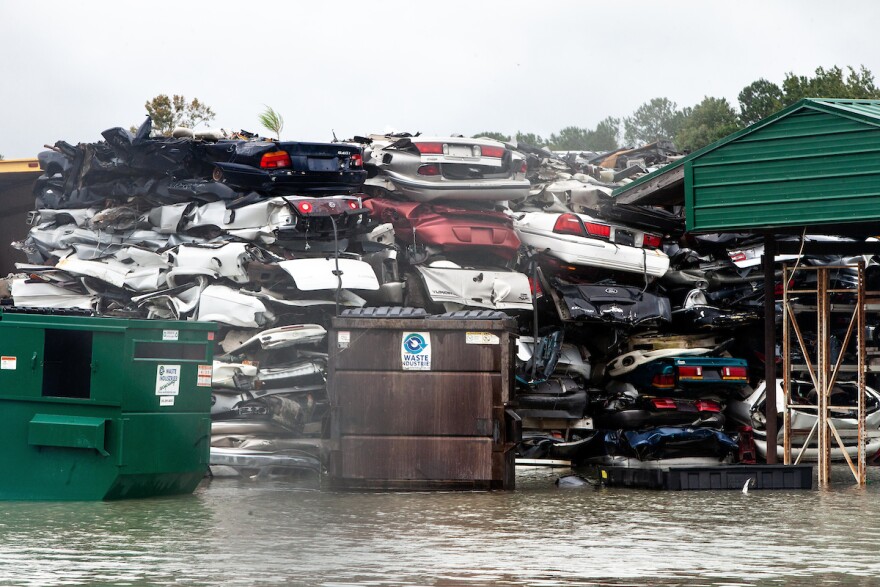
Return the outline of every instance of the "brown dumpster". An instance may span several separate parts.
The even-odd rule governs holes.
[[[514,485],[514,446],[519,437],[518,417],[506,408],[513,390],[516,341],[515,321],[498,312],[471,311],[432,316],[402,308],[366,308],[347,312],[333,320],[329,343],[330,350],[328,390],[331,404],[331,436],[329,462],[329,482],[333,487],[357,489],[512,489]]]

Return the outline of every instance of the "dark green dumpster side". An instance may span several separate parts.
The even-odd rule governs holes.
[[[206,473],[209,454],[212,356],[214,323],[143,320],[3,312],[0,316],[0,428],[3,440],[0,500],[102,500],[191,493]]]

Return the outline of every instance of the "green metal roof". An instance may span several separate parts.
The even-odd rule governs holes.
[[[880,221],[880,100],[805,99],[769,117],[697,151],[678,161],[614,191],[616,200],[633,203],[651,203],[651,192],[672,187],[683,192],[687,215],[687,230],[701,232],[743,231],[784,227]]]

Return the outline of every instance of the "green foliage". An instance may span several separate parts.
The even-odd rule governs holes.
[[[714,142],[740,129],[736,111],[725,98],[704,97],[703,101],[691,109],[680,130],[675,136],[675,144],[680,149],[688,151],[694,151]]]
[[[771,115],[782,108],[784,99],[782,90],[778,85],[762,78],[741,89],[738,98],[740,113],[740,120],[745,127]]]
[[[487,138],[502,142],[510,142],[511,137],[498,132],[492,131],[486,131],[474,135],[470,138]]]
[[[276,112],[273,108],[265,105],[265,111],[258,115],[258,119],[262,126],[275,134],[277,139],[280,141],[280,134],[284,124],[284,120],[280,113]]]
[[[516,143],[524,143],[531,146],[536,147],[542,147],[546,146],[547,141],[538,135],[531,133],[524,133],[517,131],[515,137]]]
[[[851,66],[847,67],[848,73],[845,77],[842,68],[835,66],[827,70],[821,67],[815,69],[815,77],[796,76],[792,73],[787,73],[782,85],[784,106],[790,105],[804,98],[880,99],[880,90],[875,86],[873,74],[862,65],[858,71]]]
[[[629,144],[640,144],[651,143],[663,138],[671,138],[676,136],[689,112],[689,109],[678,110],[677,104],[664,97],[662,98],[655,98],[643,104],[630,116],[623,119],[625,141]]]
[[[558,135],[554,133],[549,138],[550,148],[554,150],[579,151],[608,151],[618,148],[618,139],[620,124],[620,119],[609,117],[598,123],[595,130],[572,126],[563,128]]]
[[[178,126],[184,126],[190,128],[194,128],[202,123],[206,123],[214,119],[215,113],[210,107],[195,98],[188,103],[183,95],[174,95],[170,98],[164,94],[160,94],[145,103],[145,107],[152,120],[152,125],[154,130],[164,135],[170,135],[173,129]]]

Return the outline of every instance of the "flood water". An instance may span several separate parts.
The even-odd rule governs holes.
[[[314,490],[283,482],[218,479],[202,484],[193,496],[104,503],[0,503],[0,585],[42,585],[120,584],[381,586],[422,585],[816,585],[880,585],[880,470],[870,469],[868,489],[855,489],[839,471],[831,491],[671,492],[591,487],[561,490],[552,483],[558,473],[531,471],[518,472],[517,489],[511,492],[429,493],[348,493]]]

